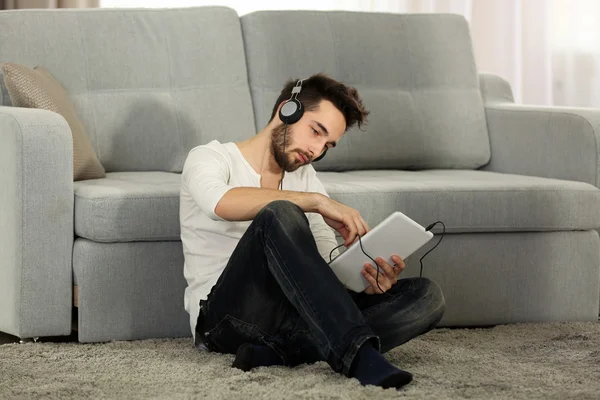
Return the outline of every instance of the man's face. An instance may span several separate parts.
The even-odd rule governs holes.
[[[283,161],[285,157],[285,172],[292,172],[321,155],[326,148],[331,148],[335,146],[343,134],[346,126],[344,116],[330,101],[322,100],[317,109],[312,111],[306,111],[300,120],[292,125],[288,125],[285,137],[285,155],[283,152],[285,124],[280,122],[272,131],[272,142],[271,151],[278,165],[283,168]]]

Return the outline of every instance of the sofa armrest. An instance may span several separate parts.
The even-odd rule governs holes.
[[[514,96],[509,82],[500,76],[490,73],[480,73],[478,76],[480,89],[484,103],[486,104],[495,103],[514,103]]]
[[[63,117],[58,114],[44,110],[0,106],[0,331],[24,338],[65,335],[71,333],[72,289],[72,263],[74,198],[73,185],[73,151],[72,138],[69,126]]]
[[[491,171],[586,182],[599,187],[599,165],[598,158],[600,139],[600,110],[569,107],[545,107],[496,102],[486,104],[485,109],[491,148],[491,160],[483,169]]]

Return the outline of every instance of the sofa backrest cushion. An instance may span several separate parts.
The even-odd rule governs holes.
[[[262,129],[268,122],[274,103],[288,78],[300,79],[320,71],[357,88],[370,112],[368,124],[360,131],[354,128],[344,135],[339,145],[313,166],[318,170],[393,169],[417,169],[446,168],[475,169],[487,163],[490,157],[490,146],[468,24],[462,16],[447,14],[417,14],[363,13],[344,11],[257,11],[241,17],[249,77],[257,129]]]
[[[239,16],[234,10],[226,7],[197,7],[181,9],[76,9],[54,10],[16,10],[0,12],[0,62],[13,62],[34,67],[38,65],[45,67],[67,91],[100,160],[107,172],[149,170],[181,172],[188,150],[216,138],[222,141],[246,139],[255,133],[252,105],[248,83]]]

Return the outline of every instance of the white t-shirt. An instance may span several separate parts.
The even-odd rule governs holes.
[[[180,195],[180,215],[181,237],[184,254],[184,276],[188,283],[184,297],[184,306],[190,317],[191,334],[195,337],[195,328],[199,311],[199,300],[205,300],[221,274],[236,246],[252,221],[227,221],[216,215],[214,211],[218,202],[227,191],[235,187],[260,187],[261,176],[252,168],[234,142],[224,143],[214,140],[207,144],[195,147],[189,153],[183,168]],[[295,172],[285,174],[282,189],[305,192],[317,192],[327,196],[324,186],[317,177],[314,168],[310,164],[298,168]],[[326,224],[319,213],[304,213],[307,217],[321,256],[328,262],[331,250],[338,246],[333,229]],[[333,258],[339,254],[337,250],[332,254]]]

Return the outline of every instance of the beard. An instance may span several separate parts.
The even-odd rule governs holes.
[[[298,159],[296,152],[300,153],[307,157],[305,152],[299,149],[286,150],[284,154],[284,138],[285,124],[281,123],[280,125],[272,129],[272,133],[271,152],[280,168],[285,169],[285,173],[286,172],[293,172],[303,165],[304,163]],[[294,131],[292,127],[288,125],[285,137],[286,148],[292,141]],[[285,161],[285,168],[284,167],[284,159]]]

